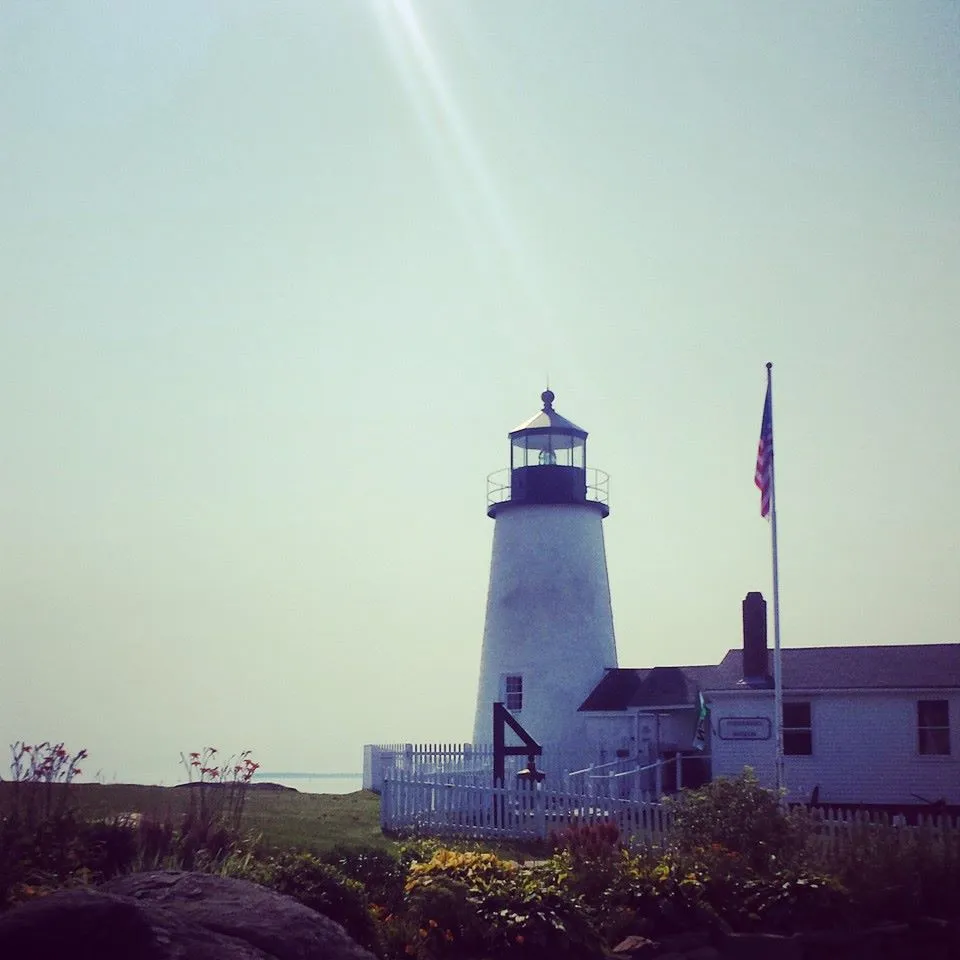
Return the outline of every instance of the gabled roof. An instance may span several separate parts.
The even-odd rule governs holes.
[[[693,705],[696,701],[697,693],[713,675],[717,668],[710,666],[677,667],[673,666],[638,670],[622,669],[610,669],[580,707],[579,711],[622,711],[629,708],[660,707],[683,705]]]
[[[579,711],[621,711],[626,709],[633,693],[648,670],[608,668],[604,676],[594,688],[580,707]]]
[[[784,692],[797,691],[868,689],[960,689],[960,644],[793,648],[780,651]],[[759,688],[743,680],[742,649],[732,649],[717,666],[660,667],[643,669],[609,669],[580,707],[580,711],[621,711],[646,707],[694,705],[698,691],[740,691]],[[773,665],[773,652],[769,651],[771,670]]]
[[[894,689],[937,689],[960,688],[960,644],[931,644],[923,645],[867,646],[794,648],[781,650],[783,690]],[[707,685],[710,690],[743,690],[742,649],[733,649],[728,652]],[[770,650],[770,661],[772,669],[773,654]]]

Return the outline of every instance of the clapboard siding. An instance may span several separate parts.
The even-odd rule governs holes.
[[[820,802],[829,803],[912,804],[943,799],[949,804],[960,804],[960,695],[953,692],[856,691],[852,692],[820,692],[807,695],[786,695],[785,702],[804,700],[811,703],[813,753],[809,756],[785,756],[784,767],[789,799],[797,801],[807,800],[818,786]],[[774,741],[723,741],[717,734],[721,720],[733,717],[765,717],[773,721],[773,693],[746,692],[742,694],[713,694],[711,708],[711,753],[713,776],[734,776],[750,765],[764,784],[774,782]],[[949,702],[952,753],[948,756],[921,756],[918,751],[917,701],[923,699],[945,699]]]

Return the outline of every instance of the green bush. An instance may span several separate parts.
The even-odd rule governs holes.
[[[566,885],[567,875],[555,860],[529,868],[477,851],[440,850],[428,861],[411,865],[406,886],[407,917],[415,930],[414,940],[405,944],[405,952],[419,957],[511,955],[526,958],[588,958],[602,956],[602,942],[591,923],[583,899]]]
[[[853,919],[850,895],[836,879],[804,871],[793,872],[785,871],[776,878],[743,882],[737,891],[737,899],[726,904],[725,916],[740,929],[761,929],[766,932],[787,933],[808,929],[831,929],[850,926]]]
[[[349,878],[331,864],[323,863],[310,853],[283,854],[273,860],[263,875],[273,889],[282,894],[289,895],[304,905],[341,924],[350,936],[363,946],[380,955],[384,951],[381,937],[369,900],[362,884]]]
[[[673,855],[683,858],[691,856],[700,857],[714,851],[737,858],[745,868],[761,873],[778,870],[786,864],[796,862],[805,849],[808,834],[803,818],[785,811],[776,793],[761,786],[752,771],[747,767],[741,776],[734,778],[719,778],[696,790],[684,790],[678,796],[667,801],[672,819],[668,848]]]
[[[655,851],[621,849],[608,883],[599,894],[585,899],[594,924],[606,943],[614,944],[630,935],[654,937],[695,927],[713,926],[713,915],[705,917],[699,890],[692,890],[665,867],[663,859]]]
[[[389,912],[396,910],[402,903],[407,869],[399,856],[381,848],[367,847],[349,848],[340,846],[319,855],[320,862],[332,865],[347,877],[362,884],[371,903]]]
[[[559,868],[566,874],[567,886],[575,893],[591,900],[601,896],[613,881],[621,862],[621,848],[618,829],[615,824],[601,823],[597,824],[573,824],[564,830],[552,833],[550,839]]]
[[[960,831],[948,831],[940,835],[930,823],[917,827],[900,827],[855,822],[840,839],[829,845],[812,844],[810,857],[820,871],[835,877],[849,893],[852,914],[867,923],[883,919],[908,921],[927,914],[949,920],[960,915]]]
[[[813,825],[804,810],[787,811],[775,793],[762,787],[748,768],[739,778],[719,778],[699,789],[684,791],[670,802],[673,821],[667,849],[654,871],[659,895],[667,899],[679,912],[697,910],[703,919],[739,930],[783,931],[806,928],[835,926],[851,921],[851,897],[837,877],[812,857]]]

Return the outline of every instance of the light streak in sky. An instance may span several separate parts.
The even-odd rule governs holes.
[[[518,227],[505,202],[478,141],[458,101],[413,0],[373,0],[380,29],[411,106],[416,116],[455,209],[467,228],[469,240],[478,252],[484,252],[492,240],[501,248],[521,288],[534,305],[542,305],[543,299],[534,280],[534,271],[521,239]]]

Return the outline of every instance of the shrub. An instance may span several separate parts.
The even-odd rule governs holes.
[[[835,876],[849,893],[852,911],[868,923],[881,919],[910,920],[922,915],[933,915],[946,919],[960,915],[960,831],[948,830],[941,833],[930,822],[913,828],[864,822],[851,824],[846,833],[824,847],[812,842],[810,857],[820,871]]]
[[[611,884],[621,863],[621,850],[618,827],[612,823],[582,824],[575,823],[563,830],[551,833],[550,842],[561,869],[567,874],[569,887],[576,893],[590,899],[598,898]]]
[[[404,841],[399,844],[398,851],[401,865],[405,871],[414,863],[430,861],[436,853],[445,848],[443,844],[437,839],[425,837],[416,837]]]
[[[566,876],[555,862],[525,868],[486,852],[441,850],[429,861],[412,864],[406,886],[407,917],[416,930],[415,939],[405,945],[405,951],[420,957],[494,955],[508,954],[529,958],[566,957],[588,958],[601,955],[601,941],[591,924],[583,900],[565,884]]]
[[[264,873],[269,885],[278,892],[292,897],[304,905],[341,924],[357,942],[379,955],[383,953],[383,946],[369,900],[361,883],[346,876],[333,865],[322,862],[310,853],[283,854],[273,859]]]
[[[725,916],[740,929],[757,928],[767,932],[790,933],[798,930],[835,928],[849,925],[853,919],[849,894],[835,878],[805,871],[785,871],[777,878],[744,882],[736,892],[737,897],[726,904]]]
[[[388,912],[392,912],[399,908],[403,899],[406,869],[399,856],[389,851],[372,847],[350,848],[339,846],[318,856],[320,860],[335,867],[347,877],[360,883],[364,888],[370,901]]]
[[[786,862],[795,862],[802,854],[808,837],[802,818],[785,811],[776,793],[762,787],[751,770],[747,767],[741,776],[734,778],[719,778],[696,790],[684,790],[678,796],[667,801],[671,809],[672,821],[668,848],[672,854],[680,858],[709,856],[715,853],[733,858],[746,869],[761,872],[780,869]]]

